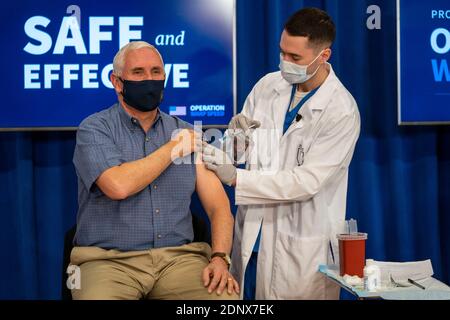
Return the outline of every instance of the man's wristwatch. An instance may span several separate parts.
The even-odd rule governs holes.
[[[219,257],[223,259],[227,265],[228,268],[230,268],[231,263],[231,259],[229,255],[227,253],[221,252],[216,252],[212,254],[211,257],[210,261],[215,257]]]

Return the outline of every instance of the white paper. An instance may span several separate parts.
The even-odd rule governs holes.
[[[408,279],[416,280],[420,280],[432,277],[434,275],[430,258],[429,260],[410,262],[388,262],[371,260],[366,263],[371,265],[375,265],[379,267],[381,272],[381,281],[385,283],[391,282],[390,281],[391,276],[397,283],[408,285],[406,286],[412,286],[408,283]]]

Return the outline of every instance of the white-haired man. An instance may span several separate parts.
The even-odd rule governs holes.
[[[78,177],[79,205],[75,246],[71,254],[71,264],[80,266],[81,275],[81,289],[72,289],[72,297],[77,299],[237,299],[238,285],[229,272],[229,255],[231,247],[233,222],[228,199],[219,180],[200,163],[195,163],[194,158],[198,137],[189,124],[166,114],[158,108],[162,99],[165,76],[162,58],[156,48],[143,41],[135,41],[121,48],[114,59],[111,80],[118,97],[118,103],[107,109],[86,118],[79,126],[74,157],[74,163]],[[212,232],[212,255],[210,245],[202,242],[192,242],[193,232],[189,208],[191,195],[196,190],[210,220]]]

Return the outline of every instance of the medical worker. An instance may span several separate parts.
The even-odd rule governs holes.
[[[235,187],[235,199],[238,206],[232,254],[232,272],[243,288],[240,295],[245,299],[339,299],[339,288],[318,272],[319,265],[337,263],[338,255],[336,234],[341,232],[345,222],[348,170],[360,131],[360,115],[355,100],[337,77],[328,61],[332,53],[330,48],[335,38],[335,25],[327,13],[315,8],[305,8],[292,15],[285,25],[280,42],[280,71],[267,74],[254,87],[246,99],[242,112],[231,120],[227,135],[234,138],[227,141],[239,141],[236,137],[244,137],[247,155],[245,169],[236,168],[234,156],[210,145],[206,145],[203,151],[203,158],[208,168],[216,173],[222,182]],[[350,64],[342,68],[352,68]]]

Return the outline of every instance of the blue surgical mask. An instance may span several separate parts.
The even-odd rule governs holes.
[[[157,108],[160,104],[162,100],[165,80],[145,80],[139,81],[125,80],[119,79],[123,82],[123,87],[122,94],[124,102],[135,109],[139,111],[146,112],[151,111]]]
[[[320,66],[320,64],[317,68],[312,74],[307,74],[308,67],[312,64],[319,58],[323,51],[309,64],[307,65],[300,65],[290,62],[283,60],[283,56],[284,55],[280,54],[280,62],[279,66],[282,75],[285,80],[291,84],[303,83],[307,81],[313,77],[317,72]]]

